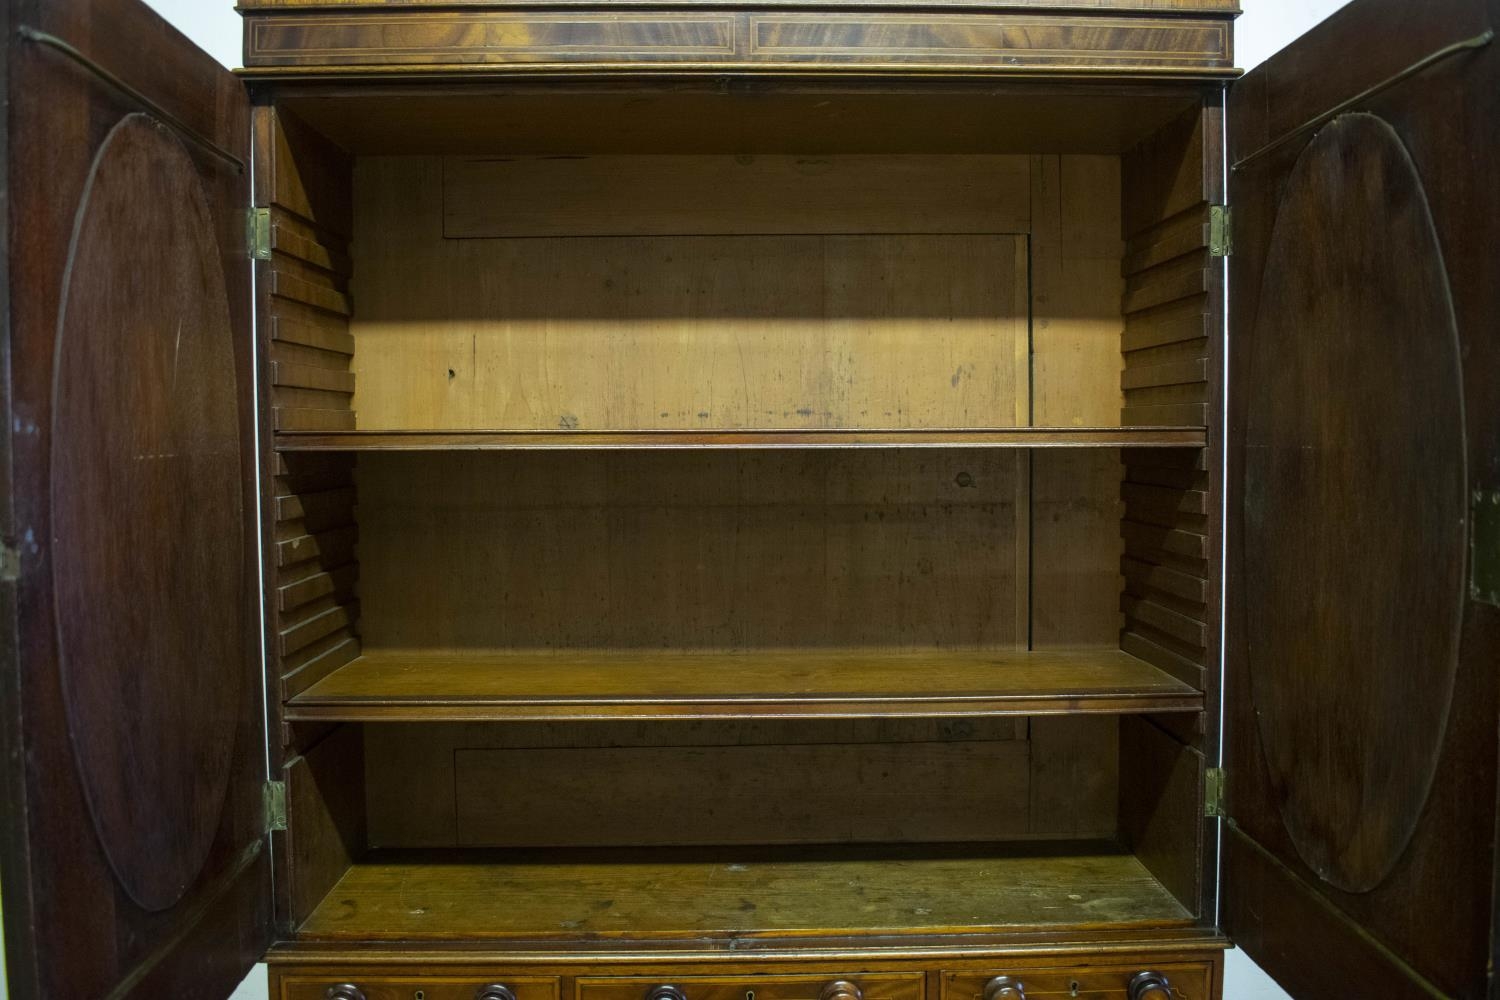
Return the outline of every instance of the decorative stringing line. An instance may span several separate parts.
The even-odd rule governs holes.
[[[623,56],[667,53],[735,55],[738,49],[733,15],[686,15],[671,18],[645,17],[626,19],[617,16],[602,23],[596,15],[582,14],[541,18],[518,15],[470,15],[463,21],[436,21],[425,15],[379,18],[362,15],[340,15],[328,18],[276,17],[257,19],[251,28],[254,51],[282,52],[282,46],[267,43],[266,33],[307,27],[331,29],[374,29],[411,26],[450,33],[492,27],[533,27],[582,24],[619,29],[653,25],[674,26],[684,25],[722,27],[723,42],[649,45],[623,40],[617,42],[553,43],[539,45],[487,43],[476,44],[448,39],[420,46],[352,45],[316,47],[299,40],[293,47],[298,55],[325,56],[355,54],[373,49],[383,54],[418,55],[439,52],[528,52],[540,55],[553,52],[606,52]]]
[[[252,26],[252,44],[255,54],[275,54],[286,50],[269,35],[294,28],[356,29],[410,26],[453,33],[493,27],[537,27],[584,24],[616,29],[649,26],[721,26],[725,40],[711,44],[693,41],[675,44],[642,45],[629,40],[549,43],[530,45],[488,41],[473,44],[449,39],[424,45],[366,45],[310,46],[299,40],[294,47],[298,55],[336,57],[374,51],[389,56],[416,56],[439,53],[511,53],[542,57],[549,54],[606,53],[623,58],[669,54],[774,55],[917,56],[978,54],[1004,59],[1007,53],[1025,54],[1034,59],[1092,58],[1139,59],[1169,64],[1227,60],[1229,27],[1221,22],[1185,26],[1171,23],[1143,24],[1137,19],[1101,18],[1081,26],[1058,25],[1050,19],[1035,17],[940,15],[927,19],[873,19],[862,21],[840,21],[817,15],[685,15],[668,19],[656,17],[600,22],[594,14],[556,15],[545,18],[488,14],[451,22],[432,21],[424,15],[378,18],[358,14],[309,19],[305,16],[258,18]],[[778,45],[763,38],[766,31],[779,25],[824,25],[841,32],[893,27],[998,31],[1044,29],[1067,34],[1115,30],[1179,37],[1210,36],[1203,48],[1125,48],[1111,43],[1093,47],[1059,46],[934,44],[926,46],[881,47],[876,45]],[[748,50],[741,53],[736,28],[742,16],[750,29]]]
[[[229,165],[239,174],[245,173],[245,165],[242,159],[200,132],[66,41],[59,37],[23,24],[16,28],[16,35],[24,40],[47,48],[60,54],[130,101],[193,144]]]
[[[826,54],[830,52],[919,55],[935,52],[980,53],[1024,52],[1030,54],[1050,53],[1056,56],[1107,56],[1136,57],[1178,61],[1196,60],[1200,56],[1226,57],[1229,27],[1219,22],[1186,27],[1176,24],[1142,24],[1139,20],[1101,18],[1082,25],[1059,25],[1052,19],[1037,17],[985,17],[956,15],[919,19],[880,18],[861,21],[833,19],[823,15],[752,15],[748,17],[753,30],[750,38],[752,54],[763,49],[781,54]],[[1064,35],[1115,29],[1139,33],[1194,35],[1209,33],[1215,36],[1214,47],[1198,50],[1143,48],[1125,48],[1112,43],[1090,48],[1068,48],[1045,45],[946,45],[883,47],[873,45],[815,46],[776,45],[763,42],[764,30],[778,25],[822,25],[840,32],[895,27],[939,29],[979,29],[992,33],[1041,29]]]

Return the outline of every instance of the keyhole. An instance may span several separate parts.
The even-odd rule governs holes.
[[[425,992],[422,990],[416,990],[414,994],[414,1000],[425,1000]]]
[[[1070,982],[1069,986],[1070,988],[1070,996],[1075,997],[1079,997],[1080,985],[1076,980]]]
[[[754,990],[747,990],[745,994],[745,1000],[755,1000],[756,995]]]

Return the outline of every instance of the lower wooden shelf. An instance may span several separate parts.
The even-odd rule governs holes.
[[[438,855],[418,859],[376,856],[349,869],[296,932],[297,941],[334,941],[692,939],[903,934],[1003,934],[1066,929],[1188,926],[1193,917],[1135,858],[1112,844],[1084,842],[1059,844],[939,845],[758,849],[550,851],[489,857]]]
[[[462,430],[424,430],[278,431],[275,447],[282,452],[352,451],[585,450],[788,449],[910,448],[1205,448],[1206,429],[1192,426],[1055,427],[1025,426],[1000,428],[882,430],[860,429],[546,431]]]
[[[288,700],[283,711],[286,721],[489,721],[622,719],[922,717],[1203,711],[1203,693],[1160,669],[1114,648],[1067,651],[901,652],[838,650],[677,654],[634,652],[517,653],[456,655],[404,652],[367,652]]]

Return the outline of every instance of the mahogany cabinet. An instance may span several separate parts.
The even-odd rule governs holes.
[[[134,0],[13,0],[5,5],[4,316],[0,489],[4,921],[11,996],[221,998],[262,957],[279,1000],[1216,1000],[1226,946],[1241,945],[1299,998],[1495,997],[1497,788],[1500,784],[1500,189],[1494,174],[1500,106],[1496,0],[1359,0],[1249,76],[1232,69],[1233,0],[244,0],[247,70],[226,74]]]

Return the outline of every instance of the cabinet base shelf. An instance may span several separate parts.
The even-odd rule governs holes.
[[[348,871],[298,929],[296,941],[511,942],[516,945],[574,942],[587,948],[610,941],[633,943],[633,948],[718,946],[736,951],[758,940],[795,939],[811,949],[821,940],[923,935],[1003,935],[1064,930],[1188,927],[1193,917],[1136,858],[1110,843],[1061,844],[946,845],[757,849],[683,849],[508,852],[504,854],[376,855]]]

